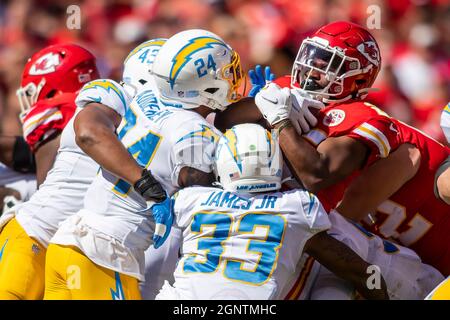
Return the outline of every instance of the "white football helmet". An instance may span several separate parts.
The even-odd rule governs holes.
[[[149,40],[142,43],[132,50],[124,61],[124,67],[122,79],[123,79],[123,86],[127,92],[132,96],[138,94],[147,83],[154,83],[154,79],[150,71],[152,65],[158,52],[167,39],[158,38],[156,39]]]
[[[175,105],[187,109],[196,108],[201,105],[214,109],[224,110],[230,103],[238,101],[242,96],[238,93],[244,74],[241,67],[239,55],[217,35],[208,31],[197,29],[179,32],[168,39],[156,57],[152,69],[157,86],[159,90],[161,101],[167,105]]]
[[[259,125],[255,124],[241,124],[233,127],[225,132],[225,133],[219,140],[215,154],[214,170],[217,180],[222,187],[226,190],[248,193],[265,192],[279,189],[281,187],[282,169],[283,160],[279,145],[276,137]]]

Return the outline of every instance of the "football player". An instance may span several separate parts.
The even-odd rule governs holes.
[[[175,35],[168,40],[157,54],[152,68],[155,84],[149,82],[147,88],[137,95],[129,105],[122,104],[119,95],[110,95],[117,100],[109,103],[97,95],[88,94],[77,97],[79,105],[84,107],[74,120],[78,145],[102,166],[100,174],[95,178],[86,195],[84,209],[62,223],[52,240],[47,253],[45,299],[140,299],[138,281],[144,281],[144,251],[152,244],[151,234],[156,233],[156,246],[162,244],[170,229],[171,222],[166,220],[166,228],[155,226],[156,218],[152,216],[151,206],[155,201],[146,201],[146,197],[159,180],[169,194],[183,187],[196,184],[204,185],[213,182],[212,165],[212,153],[219,135],[215,128],[206,122],[205,117],[215,109],[223,110],[241,96],[236,92],[243,77],[238,54],[214,34],[203,30],[188,30]],[[79,266],[80,286],[76,287],[69,285],[73,275],[67,273],[67,268],[73,265]],[[127,161],[132,155],[142,167],[129,166]],[[167,196],[163,192],[158,200],[163,200]],[[118,137],[114,133],[118,127]],[[108,93],[104,90],[96,92]]]
[[[95,62],[95,57],[87,50],[77,45],[71,44],[58,44],[44,48],[33,55],[26,63],[22,76],[21,87],[16,91],[22,111],[20,116],[22,123],[24,137],[36,158],[36,174],[38,186],[44,181],[48,172],[53,166],[59,145],[61,133],[74,114],[76,108],[74,101],[77,93],[84,83],[100,77]]]
[[[0,244],[2,248],[2,258],[0,262],[0,299],[39,299],[43,297],[44,281],[44,266],[46,246],[50,238],[56,230],[58,223],[64,219],[74,206],[76,207],[83,199],[82,191],[86,175],[93,177],[97,167],[77,153],[69,157],[66,152],[74,146],[70,142],[70,132],[63,130],[69,123],[76,109],[74,101],[77,92],[85,82],[98,77],[94,56],[84,48],[71,44],[50,46],[34,54],[26,64],[22,79],[22,86],[17,92],[22,110],[21,118],[23,122],[24,137],[36,157],[36,172],[37,182],[41,185],[38,192],[33,194],[30,200],[14,207],[3,214],[0,220]],[[53,168],[46,183],[42,184],[51,166]],[[55,161],[56,154],[61,140],[62,140],[59,158]]]
[[[275,84],[270,84],[258,93],[255,100],[260,110],[268,122],[280,131],[280,144],[294,175],[311,191],[316,192],[327,210],[338,207],[339,200],[349,205],[336,208],[346,217],[359,221],[375,208],[377,213],[372,215],[371,230],[386,238],[393,238],[402,244],[415,250],[425,262],[437,268],[445,275],[450,272],[450,254],[446,245],[450,240],[450,235],[447,231],[450,227],[450,207],[433,195],[434,178],[436,171],[449,154],[449,149],[421,132],[389,116],[374,106],[363,101],[375,79],[381,66],[381,59],[376,41],[367,30],[355,24],[344,22],[335,22],[320,28],[312,37],[304,40],[295,61],[291,77],[285,77],[277,81],[280,85],[292,87],[292,102],[282,107],[278,102],[283,101],[283,91]],[[308,125],[306,114],[311,113],[308,107],[318,108],[317,99],[327,105],[318,113],[317,126],[302,138],[296,130],[309,129],[312,120]],[[373,166],[398,149],[400,161],[391,161],[389,166]],[[288,116],[292,108],[295,122],[298,118],[303,119],[295,128]],[[386,170],[383,174],[374,174],[376,167]],[[373,178],[356,179],[362,173]],[[360,186],[349,189],[352,183],[360,182]],[[342,200],[345,191],[348,201]]]
[[[53,168],[49,172],[44,182],[29,201],[7,212],[0,221],[1,226],[5,225],[0,235],[0,242],[4,249],[2,259],[0,263],[0,298],[5,299],[42,299],[44,294],[44,266],[46,249],[50,239],[57,230],[59,223],[75,213],[82,208],[84,195],[99,169],[98,164],[83,152],[76,144],[72,117],[62,132],[60,145]],[[124,66],[124,78],[129,78],[135,72],[134,61],[126,60]],[[73,58],[77,51],[69,52],[70,46],[65,46],[64,57]],[[109,88],[115,92],[119,92],[119,84],[110,84]],[[153,50],[159,50],[161,43],[148,47]],[[145,81],[140,74],[135,74],[136,81]],[[124,99],[131,100],[126,93],[122,93]],[[59,121],[51,124],[59,127]],[[81,50],[79,46],[74,46],[76,50]],[[96,68],[95,64],[91,64],[91,68]],[[71,104],[75,109],[75,104],[72,100]],[[75,93],[69,95],[75,98]],[[51,130],[51,126],[47,128]]]
[[[372,291],[366,286],[368,264],[342,243],[327,234],[330,224],[327,214],[316,197],[305,190],[295,190],[282,193],[278,191],[281,186],[282,156],[276,138],[258,124],[242,124],[227,130],[218,142],[215,158],[214,170],[218,181],[223,188],[213,187],[197,187],[185,188],[174,195],[173,211],[175,216],[175,225],[183,230],[182,255],[177,266],[174,285],[165,284],[157,299],[199,299],[203,300],[218,299],[282,299],[285,295],[284,289],[303,253],[307,253],[356,286],[361,294],[370,299],[387,299],[386,287],[381,276],[381,287]]]
[[[27,201],[36,190],[35,165],[34,157],[22,136],[4,136],[0,135],[0,214],[20,202]]]

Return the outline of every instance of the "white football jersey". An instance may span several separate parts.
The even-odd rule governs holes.
[[[282,193],[248,194],[234,193],[217,188],[194,187],[183,189],[176,194],[174,207],[175,225],[183,230],[182,256],[175,272],[175,281],[172,288],[167,282],[156,299],[283,299],[286,295],[285,289],[298,269],[298,263],[301,259],[305,243],[315,234],[328,229],[331,224],[324,209],[316,197],[307,191],[297,190]]]
[[[449,144],[450,144],[450,103],[448,103],[446,107],[444,109],[441,115],[441,121],[440,123],[443,130],[446,138]]]
[[[337,212],[333,210],[329,215],[332,226],[328,233],[338,240],[344,243],[353,250],[372,266],[372,270],[368,270],[368,276],[372,275],[376,272],[380,272],[385,280],[390,299],[397,300],[409,300],[424,299],[426,296],[443,278],[439,271],[427,264],[423,264],[419,256],[412,250],[385,240],[367,231],[358,225],[350,222]],[[320,272],[315,285],[321,288],[313,288],[311,296],[316,300],[339,299],[350,299],[354,297],[354,290],[350,285],[339,279],[329,271],[324,268],[325,272]],[[342,286],[343,292],[339,292],[338,287],[338,283],[344,283]]]
[[[124,117],[117,131],[120,139],[141,166],[148,168],[170,195],[178,189],[178,175],[182,167],[189,166],[205,172],[212,172],[212,155],[220,133],[201,116],[192,111],[161,105],[154,87],[150,85],[136,96],[128,106],[117,102],[105,102],[105,98],[94,93],[98,91],[110,92],[111,99],[120,99],[114,88],[108,84],[103,87],[97,87],[85,101],[92,97],[91,101],[99,101],[114,109]],[[85,198],[84,207],[75,217],[64,222],[51,242],[66,245],[76,245],[93,261],[97,264],[116,271],[136,277],[140,280],[144,280],[144,250],[150,246],[154,228],[150,208],[153,203],[147,202],[135,191],[131,185],[102,168],[89,188]],[[88,230],[86,234],[80,233],[81,229]]]
[[[68,217],[74,214],[82,208],[83,200],[85,194],[88,187],[97,173],[99,166],[78,147],[75,142],[75,135],[73,125],[74,117],[68,123],[62,132],[61,136],[60,145],[53,167],[48,173],[44,182],[28,201],[17,205],[0,219],[0,225],[4,225],[8,221],[15,216],[18,222],[24,229],[29,236],[37,240],[46,248],[50,240],[58,228],[58,225]]]

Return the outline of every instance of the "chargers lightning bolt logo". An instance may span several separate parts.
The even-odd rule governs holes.
[[[444,111],[450,114],[450,103],[448,103],[446,107],[445,106]]]
[[[190,39],[187,44],[181,48],[172,60],[173,63],[171,68],[169,77],[170,83],[172,90],[175,83],[175,81],[183,67],[190,61],[193,54],[197,52],[208,48],[212,48],[213,45],[219,45],[224,47],[229,48],[225,43],[218,39],[213,37],[205,36]]]
[[[82,89],[82,91],[83,91],[95,88],[102,88],[108,92],[112,91],[116,93],[121,101],[122,101],[124,108],[126,108],[126,101],[121,90],[113,83],[107,80],[94,80],[85,85]],[[97,102],[101,102],[101,98],[91,98]]]
[[[311,214],[311,212],[315,205],[315,199],[316,199],[315,195],[309,192],[308,191],[309,201],[310,199],[309,204],[307,216],[310,216]]]
[[[186,139],[197,137],[206,138],[206,139],[210,139],[210,141],[216,143],[219,138],[217,134],[207,126],[205,125],[201,125],[202,129],[195,131],[192,132],[180,138],[177,142],[178,143]]]
[[[226,144],[229,150],[233,157],[233,158],[237,165],[241,173],[242,173],[242,165],[241,160],[238,154],[237,147],[237,138],[236,134],[233,129],[231,130],[227,130],[224,136],[227,140],[227,144]]]
[[[110,289],[112,300],[125,300],[125,298],[121,281],[120,276],[121,275],[117,272],[115,272],[116,288],[115,292],[111,287]]]

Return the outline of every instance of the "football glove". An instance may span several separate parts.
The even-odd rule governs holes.
[[[142,172],[142,175],[140,179],[136,181],[134,185],[134,189],[147,201],[161,202],[165,200],[167,196],[165,191],[161,185],[153,176],[149,170],[144,169]]]
[[[258,92],[268,83],[274,80],[275,76],[272,72],[271,74],[271,70],[270,66],[265,66],[265,70],[263,75],[262,67],[260,65],[256,65],[255,69],[254,70],[250,69],[248,73],[252,87],[248,95],[250,97],[255,97]]]
[[[155,231],[153,237],[154,246],[157,250],[165,242],[170,233],[173,222],[174,217],[173,212],[173,204],[174,200],[170,197],[166,197],[164,201],[156,203],[152,206],[152,213],[155,223]]]
[[[255,98],[255,102],[259,110],[270,126],[272,126],[284,120],[288,119],[291,111],[291,96],[289,88],[280,88],[277,84],[273,83],[269,83],[256,94]]]
[[[294,127],[300,135],[308,132],[317,125],[317,120],[315,116],[311,112],[310,108],[314,108],[319,110],[325,107],[322,102],[315,100],[309,95],[301,90],[297,89],[291,89],[291,96],[292,106],[291,113],[289,117]]]

